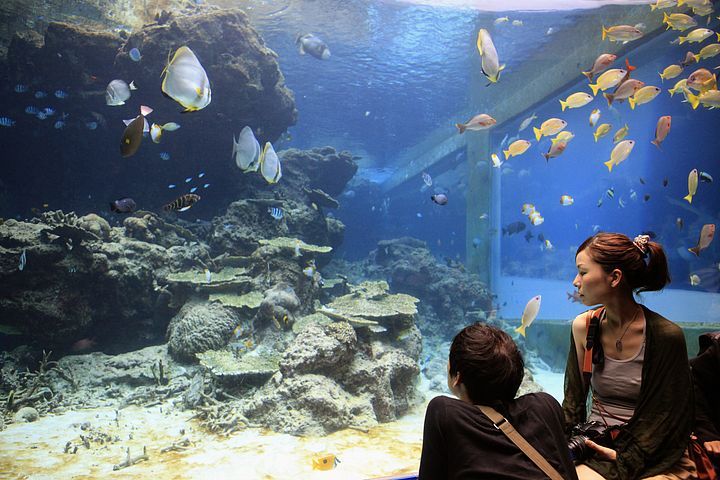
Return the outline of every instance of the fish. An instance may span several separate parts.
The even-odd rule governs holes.
[[[116,79],[107,84],[105,96],[107,106],[117,106],[124,105],[131,95],[131,90],[135,90],[133,81],[129,86],[124,80]]]
[[[184,112],[194,112],[204,108],[211,103],[212,94],[209,80],[205,71],[195,54],[186,46],[182,46],[175,53],[161,74],[165,76],[161,85],[162,92],[184,107]]]
[[[683,219],[681,217],[677,217],[675,222],[676,226],[679,230],[682,230],[684,223]]]
[[[666,29],[671,29],[682,31],[692,27],[698,26],[696,22],[693,18],[688,15],[680,13],[674,13],[668,16],[667,13],[663,13],[663,22],[667,25]]]
[[[314,260],[310,260],[306,263],[306,267],[302,270],[303,274],[309,278],[313,278],[317,270],[316,269],[316,265]]]
[[[669,92],[671,97],[676,93],[679,91],[681,92],[685,92],[688,90],[687,83],[687,79],[682,79],[677,82],[673,88],[667,90]]]
[[[535,211],[535,206],[532,204],[526,203],[522,205],[521,211],[522,215],[529,215],[533,212]]]
[[[94,121],[90,121],[92,122],[87,122],[85,123],[85,127],[89,130],[93,130],[97,129],[98,125],[98,123]]]
[[[656,9],[664,9],[673,7],[677,5],[678,1],[679,0],[656,0],[656,2],[650,4],[651,10],[652,12]]]
[[[121,199],[110,202],[110,210],[115,213],[131,213],[135,211],[137,207],[136,202],[131,198],[127,197]]]
[[[519,126],[518,131],[518,133],[522,131],[528,127],[532,122],[538,118],[536,114],[534,112],[531,116],[524,119]]]
[[[15,120],[11,119],[7,117],[0,117],[0,126],[5,127],[11,127],[15,125],[16,124]]]
[[[27,85],[23,84],[16,84],[13,89],[15,93],[25,93],[29,91],[29,87]]]
[[[527,303],[523,311],[521,319],[521,325],[514,330],[525,338],[526,335],[526,330],[532,323],[538,315],[541,304],[541,295],[538,295],[531,298]]]
[[[710,183],[714,182],[712,177],[709,173],[702,171],[700,171],[698,176],[700,181],[704,183]]]
[[[270,184],[278,183],[282,176],[282,172],[280,160],[273,147],[270,142],[266,142],[263,151],[260,156],[259,167],[260,172],[264,179]]]
[[[635,109],[636,106],[647,103],[651,101],[658,96],[661,91],[660,87],[652,86],[645,86],[636,91],[634,95],[628,98],[628,101],[631,107],[631,109]]]
[[[600,120],[601,113],[600,109],[594,109],[591,113],[589,117],[589,125],[593,127],[595,127],[596,123]]]
[[[635,140],[624,140],[613,147],[611,154],[611,159],[604,163],[610,172],[612,172],[612,168],[618,165],[627,159],[633,148],[635,144]]]
[[[716,224],[705,224],[702,228],[696,246],[688,249],[692,253],[699,257],[701,251],[707,248],[713,240],[716,228]]]
[[[520,139],[509,145],[508,149],[503,151],[506,160],[511,157],[518,156],[524,153],[530,146],[532,143],[526,140]]]
[[[202,178],[206,175],[205,174],[204,172],[200,172],[198,175],[198,179]]]
[[[425,186],[429,187],[432,186],[432,177],[426,172],[422,172],[422,178],[425,185]]]
[[[491,83],[498,83],[500,72],[505,69],[505,65],[500,65],[498,55],[492,39],[488,31],[484,29],[480,29],[478,33],[476,45],[481,58],[481,64],[482,72]]]
[[[542,123],[540,128],[532,127],[537,141],[539,141],[542,136],[551,136],[556,134],[563,130],[567,125],[567,121],[557,118],[550,118]]]
[[[686,96],[694,110],[701,104],[711,109],[718,108],[720,107],[720,91],[714,89],[703,92],[696,96],[689,92],[686,92]]]
[[[529,243],[529,242],[534,236],[531,231],[527,231],[525,235],[524,234],[525,241]]]
[[[168,189],[172,189],[176,188],[176,185],[174,184],[169,184],[168,187]]]
[[[97,342],[94,338],[83,338],[73,343],[70,348],[72,352],[84,352],[88,351],[92,349],[96,346]]]
[[[552,144],[553,145],[554,145],[559,142],[569,143],[574,137],[575,137],[573,133],[569,131],[563,131],[557,134],[557,136],[551,140]]]
[[[160,152],[159,156],[162,160],[166,161],[170,159],[171,157],[169,153],[167,152]]]
[[[496,153],[492,153],[491,156],[491,160],[494,168],[499,168],[503,163],[499,158],[497,154]]]
[[[661,149],[661,144],[665,139],[670,131],[671,125],[671,118],[670,114],[665,116],[662,116],[658,119],[656,127],[654,140],[650,142],[660,149]]]
[[[442,206],[446,205],[448,202],[448,198],[446,194],[442,193],[438,193],[438,194],[431,195],[431,200],[435,203]]]
[[[577,92],[568,96],[564,101],[560,99],[561,108],[563,112],[567,108],[579,108],[589,103],[593,100],[593,96],[584,92]]]
[[[583,71],[582,74],[586,76],[591,83],[594,76],[602,72],[608,68],[617,58],[616,54],[604,53],[597,57],[592,66],[588,71]]]
[[[235,159],[236,164],[243,172],[256,171],[259,166],[258,160],[260,156],[261,150],[259,143],[256,139],[252,130],[249,126],[245,126],[241,131],[237,140],[233,137],[233,148],[232,155]]]
[[[505,16],[506,17],[500,17],[495,19],[493,22],[494,25],[499,25],[503,23],[509,22],[509,17]]]
[[[690,51],[689,50],[684,58],[684,59],[679,62],[679,66],[683,69],[693,64],[699,62],[700,58],[698,53],[697,55]],[[717,45],[720,47],[720,44]],[[701,51],[702,53],[702,48]]]
[[[564,206],[569,206],[573,204],[574,202],[574,198],[569,195],[561,195],[560,200],[560,204]]]
[[[689,87],[702,93],[716,88],[716,76],[708,70],[704,68],[701,68],[694,71],[687,79],[686,85]]]
[[[698,43],[702,42],[706,39],[715,34],[715,31],[705,28],[697,28],[693,30],[686,36],[679,36],[678,39],[680,45],[686,42],[691,43]]]
[[[651,196],[648,194],[644,194],[643,196],[643,200],[646,202],[650,200]]]
[[[188,177],[185,179],[185,183],[190,183],[192,181],[193,177]]]
[[[321,60],[326,60],[330,58],[331,54],[330,50],[326,43],[312,33],[308,33],[303,35],[298,35],[295,42],[299,53],[302,55],[309,54],[315,58]]]
[[[544,217],[537,211],[533,211],[528,217],[529,220],[532,225],[537,226],[543,223],[544,221]]]
[[[340,461],[334,454],[325,454],[323,455],[319,455],[312,458],[312,466],[313,470],[331,470],[335,468]]]
[[[210,183],[205,183],[203,186],[204,189],[207,189],[210,185]]]
[[[595,84],[590,83],[588,86],[592,89],[593,95],[597,95],[598,91],[602,90],[603,91],[607,90],[616,86],[627,76],[627,70],[621,69],[612,69],[608,70],[598,77]]]
[[[122,157],[128,157],[134,155],[139,148],[142,141],[146,121],[144,113],[147,113],[146,107],[141,107],[141,113],[126,126],[121,139],[120,149]]]
[[[606,38],[610,41],[621,42],[626,43],[640,38],[644,35],[642,31],[635,26],[625,25],[616,25],[606,29],[604,25],[602,27],[602,34],[601,38],[604,42]]]
[[[519,221],[517,221],[502,227],[502,235],[512,235],[520,232],[526,229],[526,223]]]
[[[645,86],[645,83],[636,79],[628,79],[620,84],[616,90],[612,94],[604,93],[603,94],[607,101],[609,107],[615,101],[621,101],[626,99],[635,94],[640,89]]]
[[[26,253],[26,249],[23,249],[19,257],[19,262],[18,267],[19,271],[23,271],[26,265],[27,261]]]
[[[669,181],[667,177],[666,176],[663,180],[662,185],[663,183],[663,187],[667,187],[669,183]]]
[[[54,96],[59,99],[64,99],[68,98],[69,94],[63,90],[59,90],[61,89],[54,91]]]
[[[695,56],[698,62],[702,60],[716,56],[720,53],[720,43],[716,43],[707,45],[700,50]]]
[[[689,277],[690,282],[691,286],[699,286],[701,282],[701,281],[700,277],[696,274],[691,274]]]
[[[688,178],[688,195],[683,198],[689,202],[687,203],[692,203],[692,197],[696,194],[698,183],[698,169],[694,169],[689,172]]]
[[[552,243],[551,243],[549,239],[545,239],[543,242],[543,245],[541,246],[541,250],[546,250],[550,251],[554,249],[554,247]]]
[[[34,106],[27,106],[24,111],[25,111],[26,114],[33,115],[37,115],[39,112],[39,110]]]
[[[617,143],[624,139],[627,135],[629,131],[629,127],[626,123],[625,126],[621,128],[614,134],[613,141],[615,143]]]
[[[47,93],[43,91],[36,91],[34,95],[35,98],[37,99],[41,99],[47,97]]]
[[[151,138],[154,143],[160,143],[162,135],[164,130],[170,131],[174,131],[180,128],[179,124],[172,122],[170,122],[163,125],[161,125],[154,123],[151,126],[149,131]]]
[[[461,135],[463,133],[467,130],[478,131],[487,129],[491,127],[496,124],[496,120],[491,116],[487,114],[483,113],[484,114],[479,114],[470,119],[469,121],[464,124],[456,123],[455,125]]]
[[[607,123],[604,123],[599,126],[593,134],[595,142],[596,142],[601,138],[607,135],[610,131],[612,127],[612,125]]]
[[[562,141],[555,143],[554,141],[551,145],[547,153],[542,154],[545,158],[547,162],[551,158],[557,157],[563,153],[567,146],[567,143]]]
[[[683,70],[682,66],[675,64],[666,67],[662,72],[658,73],[662,80],[675,78],[681,74]],[[692,52],[687,52],[690,53]]]
[[[283,210],[281,208],[277,207],[268,207],[268,211],[271,217],[275,219],[276,220],[280,220],[283,218],[284,214]]]
[[[131,60],[135,62],[139,62],[140,61],[142,57],[141,53],[138,48],[134,47],[128,53],[129,56]]]
[[[205,268],[204,271],[206,282],[207,283],[211,283],[212,279],[212,273],[209,269]]]
[[[198,195],[189,193],[181,196],[177,198],[171,202],[163,206],[163,210],[168,211],[172,211],[183,212],[189,209],[202,198]]]
[[[189,193],[193,193],[197,191],[198,187],[192,187],[189,191]]]

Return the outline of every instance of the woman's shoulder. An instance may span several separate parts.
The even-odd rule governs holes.
[[[669,338],[676,338],[683,339],[684,343],[684,334],[682,328],[678,325],[660,314],[645,307],[644,308],[644,312],[649,326],[655,331],[657,335]]]

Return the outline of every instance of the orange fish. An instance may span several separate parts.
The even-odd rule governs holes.
[[[671,123],[671,116],[667,115],[659,118],[657,123],[654,140],[650,142],[655,145],[660,149],[661,149],[660,143],[664,140],[670,131]]]
[[[487,114],[479,114],[470,119],[466,124],[460,124],[458,123],[455,125],[461,135],[466,130],[470,130],[477,131],[486,129],[491,127],[496,124],[496,120],[491,116]]]
[[[335,468],[340,461],[334,454],[325,454],[325,455],[314,457],[312,460],[312,466],[314,470],[331,470]]]

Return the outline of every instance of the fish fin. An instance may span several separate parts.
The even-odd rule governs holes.
[[[687,37],[678,36],[680,37],[678,37],[679,43],[681,46],[686,40],[687,42]]]
[[[688,201],[688,203],[692,204],[692,199],[693,195],[689,194],[687,196],[683,197],[683,199]]]
[[[597,133],[593,133],[593,135],[595,142],[597,142],[599,137],[598,137]]]
[[[233,158],[235,157],[238,150],[239,143],[236,140],[234,134],[233,135],[233,148],[231,156],[231,158]]]
[[[537,141],[539,141],[542,136],[542,131],[536,127],[533,127],[533,130]]]
[[[603,93],[603,95],[606,99],[608,103],[608,106],[611,106],[613,102],[614,95],[613,94]]]
[[[510,156],[510,151],[509,149],[507,150],[503,150],[503,152],[505,156],[505,160],[507,160]]]
[[[482,56],[483,54],[482,43],[482,39],[479,30],[476,44],[480,55]]]
[[[590,87],[592,91],[594,96],[596,96],[600,88],[599,84],[589,84],[588,86]]]
[[[698,109],[697,108],[699,104],[699,97],[686,90],[685,93],[688,100],[691,104],[693,108],[694,109]]]
[[[520,327],[515,328],[515,331],[524,337],[526,337],[526,327],[523,325],[518,326]]]
[[[592,82],[593,78],[593,73],[591,71],[587,72],[583,71],[584,72],[580,72],[587,77],[590,82]]]
[[[656,8],[657,10],[657,4],[650,4],[651,10],[651,12],[655,10]]]
[[[662,151],[662,149],[660,143],[656,140],[652,140],[650,143],[654,144],[656,147]]]
[[[464,133],[464,132],[466,129],[465,125],[457,123],[455,125],[458,130],[460,134]]]
[[[545,157],[547,163],[548,162],[549,162],[550,157],[549,153],[541,153],[541,155]]]
[[[611,172],[614,165],[614,163],[612,159],[604,163],[604,165],[606,165],[609,171],[609,173]]]
[[[688,252],[689,251],[699,257],[700,249],[697,245],[696,247],[688,248]]]
[[[138,90],[137,86],[135,85],[134,80],[130,82],[129,87],[130,90]]]
[[[606,38],[608,31],[603,24],[602,29],[602,39],[600,40],[604,41]]]
[[[144,116],[147,116],[153,112],[153,109],[150,107],[143,105],[141,105],[140,108],[140,114]]]
[[[560,99],[561,109],[563,111],[567,108],[568,104],[565,101],[561,100]]]
[[[628,100],[632,110],[634,110],[635,109],[636,101],[634,98],[635,97],[629,97]]]
[[[625,60],[627,73],[637,69],[637,67],[636,66],[632,66],[629,62],[629,60],[627,57]]]

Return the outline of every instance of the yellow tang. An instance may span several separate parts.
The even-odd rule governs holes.
[[[604,124],[599,125],[595,132],[593,134],[596,143],[598,139],[603,137],[608,134],[612,127],[612,125],[608,123],[604,123]]]
[[[584,92],[576,92],[567,97],[566,100],[560,100],[561,107],[563,112],[567,108],[578,108],[588,104],[593,100],[593,96]]]
[[[176,52],[163,71],[165,75],[161,87],[164,93],[184,107],[186,112],[199,110],[211,103],[211,92],[209,80],[204,69],[195,55],[187,46],[182,46]]]
[[[530,147],[531,143],[530,141],[519,139],[521,140],[517,140],[510,145],[507,150],[503,150],[504,155],[506,160],[512,156],[517,156],[522,154]]]

